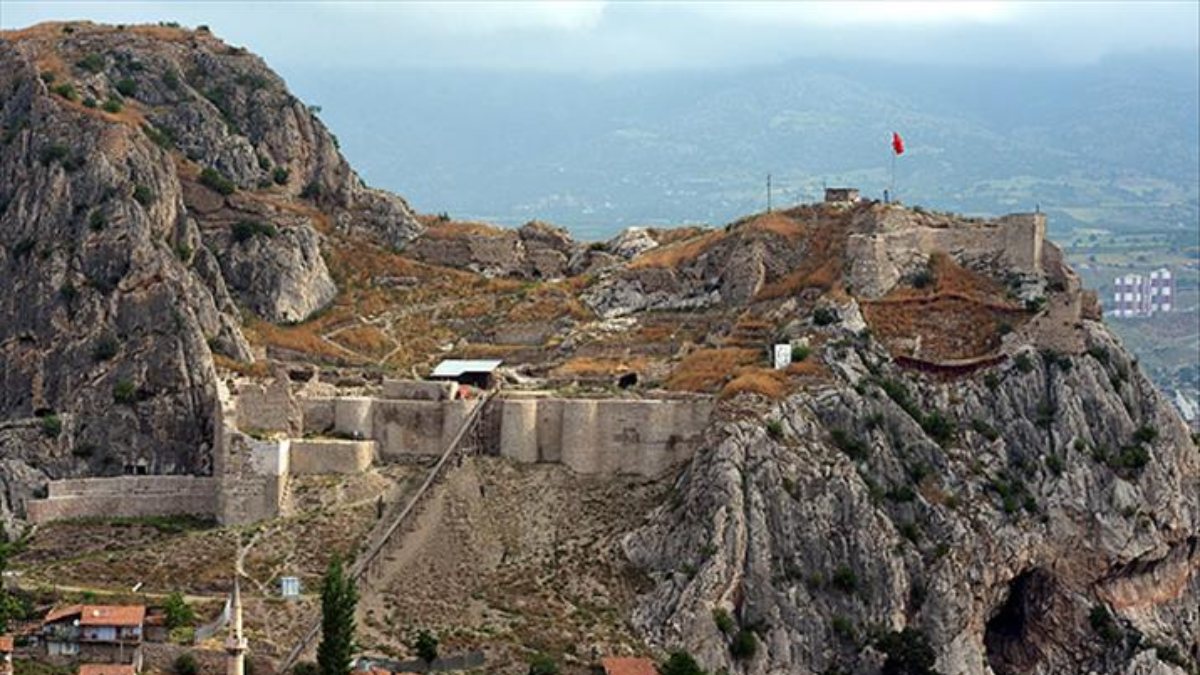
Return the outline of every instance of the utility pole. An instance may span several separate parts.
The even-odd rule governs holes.
[[[772,212],[772,194],[771,175],[769,172],[767,175],[767,211],[768,213]]]

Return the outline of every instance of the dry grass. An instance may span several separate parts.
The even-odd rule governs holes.
[[[808,288],[815,288],[827,291],[837,286],[842,281],[844,262],[844,250],[849,214],[842,213],[832,216],[826,216],[816,221],[814,226],[807,229],[805,258],[796,270],[781,278],[764,285],[753,300],[760,301],[792,296]]]
[[[217,368],[237,373],[246,377],[265,378],[270,374],[270,367],[267,361],[263,360],[259,360],[252,363],[244,363],[230,358],[220,354],[213,354],[214,363]]]
[[[734,378],[722,387],[719,397],[724,400],[743,393],[752,393],[776,400],[783,398],[791,390],[787,375],[784,372],[762,367],[744,367],[737,370]]]
[[[501,237],[512,232],[487,223],[463,221],[442,221],[436,220],[425,222],[426,230],[422,236],[431,239],[452,239],[472,237]]]
[[[666,380],[666,387],[673,390],[699,392],[715,392],[734,376],[739,367],[750,365],[762,359],[760,350],[736,348],[722,348],[720,349],[698,349],[685,357]]]
[[[260,344],[305,355],[311,357],[324,360],[346,360],[350,355],[338,348],[322,337],[319,322],[311,322],[290,326],[280,326],[252,317],[244,328],[245,337],[253,344]]]
[[[633,269],[644,268],[675,268],[686,262],[693,260],[714,245],[725,239],[729,235],[723,230],[711,230],[685,240],[655,248],[634,259],[628,266]]]
[[[977,299],[984,302],[1011,305],[1004,288],[997,282],[979,273],[961,266],[950,255],[939,251],[930,255],[929,266],[936,282],[925,288],[916,288],[906,285],[897,286],[883,299],[888,300],[901,300],[913,298],[924,298],[942,295],[955,295]]]
[[[806,235],[807,229],[802,223],[780,212],[773,212],[759,215],[742,224],[739,229],[748,232],[766,232],[775,234],[793,241],[800,239]]]
[[[355,352],[375,358],[382,358],[396,345],[378,328],[372,325],[365,324],[346,329],[339,332],[332,338],[335,342]]]
[[[651,365],[647,358],[639,356],[629,357],[577,357],[570,359],[550,372],[551,376],[557,378],[568,378],[577,377],[590,378],[611,377],[630,372],[643,372]]]

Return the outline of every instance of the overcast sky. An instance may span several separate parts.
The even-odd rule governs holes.
[[[111,23],[136,23],[172,20],[191,26],[206,24],[225,40],[248,47],[282,69],[320,65],[367,67],[471,67],[603,72],[763,64],[801,57],[832,57],[924,63],[1057,65],[1090,63],[1112,54],[1186,50],[1196,54],[1200,29],[1200,3],[1196,2],[909,2],[822,2],[654,3],[602,2],[506,3],[330,2],[160,2],[0,0],[0,27],[16,28],[51,19],[88,19]]]

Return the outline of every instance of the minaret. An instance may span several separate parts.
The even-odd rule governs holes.
[[[239,579],[236,575],[232,598],[229,636],[226,642],[227,662],[227,675],[245,675],[245,655],[248,649],[248,645],[243,633],[242,618],[242,607],[240,595],[240,584]]]

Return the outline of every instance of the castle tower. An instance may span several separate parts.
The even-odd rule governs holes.
[[[227,664],[226,675],[245,675],[245,655],[248,649],[247,641],[243,634],[242,615],[242,607],[240,595],[240,584],[239,579],[236,575],[232,599],[229,636],[226,642]]]

